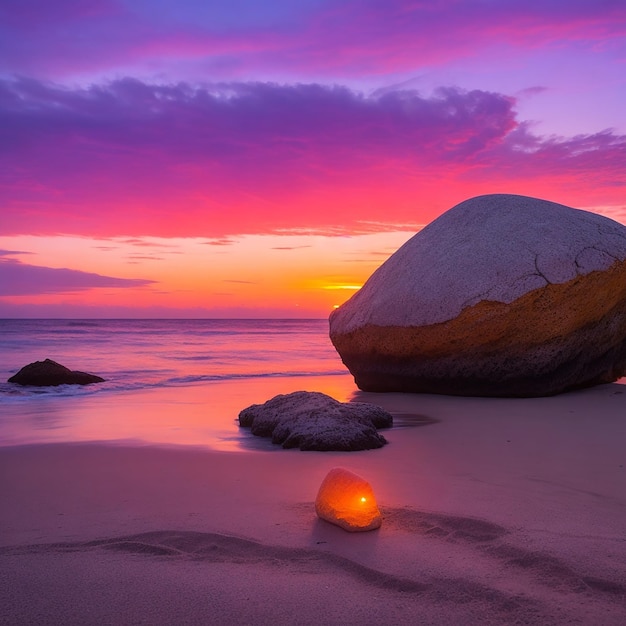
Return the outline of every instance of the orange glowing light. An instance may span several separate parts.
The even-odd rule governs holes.
[[[335,524],[348,531],[365,531],[379,528],[382,522],[382,517],[378,509],[372,488],[367,481],[355,474],[343,468],[334,468],[328,474],[321,485],[315,503],[316,513],[320,518]]]

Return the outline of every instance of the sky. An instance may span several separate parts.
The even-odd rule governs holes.
[[[626,224],[626,2],[619,0],[233,0],[3,0],[0,4],[0,317],[323,317],[351,296],[386,258],[425,225],[461,201],[485,193],[517,193],[599,213]]]

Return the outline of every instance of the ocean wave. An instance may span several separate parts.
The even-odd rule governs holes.
[[[330,371],[305,371],[283,372],[245,373],[208,374],[206,375],[191,375],[171,378],[167,382],[173,385],[234,380],[264,378],[295,377],[310,377],[329,376],[344,375],[348,373],[346,370],[334,370]]]
[[[103,391],[102,386],[98,389],[88,385],[63,385],[44,387],[22,386],[9,383],[0,383],[0,403],[5,404],[16,402],[23,402],[35,399],[44,399],[60,397],[77,397],[89,395]]]
[[[298,377],[299,378],[347,375],[347,370],[329,370],[325,371],[293,371],[207,374],[178,376],[156,381],[117,379],[110,379],[102,383],[90,385],[62,385],[46,387],[38,387],[24,386],[8,383],[0,383],[0,403],[15,403],[26,402],[38,399],[46,399],[90,396],[95,394],[129,392],[172,387],[180,387],[215,382],[225,382],[231,380],[236,380]]]

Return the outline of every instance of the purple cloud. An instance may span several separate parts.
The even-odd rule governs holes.
[[[605,191],[622,183],[626,137],[610,132],[567,138],[538,137],[516,119],[514,98],[482,90],[441,89],[428,98],[408,89],[367,96],[343,87],[327,87],[315,84],[228,83],[198,88],[187,84],[151,85],[130,78],[92,87],[71,89],[29,79],[0,81],[0,199],[3,205],[3,232],[78,232],[101,235],[144,234],[221,237],[246,232],[275,232],[283,229],[342,228],[380,219],[380,204],[363,200],[353,191],[374,186],[392,195],[405,192],[404,207],[389,209],[390,200],[385,200],[387,222],[415,220],[406,198],[438,191],[444,201],[454,181],[489,181],[511,185],[522,179],[567,178],[584,171],[588,187]],[[303,197],[317,199],[314,211],[293,211]],[[351,204],[342,199],[351,192]]]
[[[467,0],[442,0],[416,3],[403,0],[301,0],[297,3],[282,1],[262,3],[246,0],[234,3],[97,0],[8,0],[0,5],[0,70],[56,79],[87,72],[115,72],[132,68],[145,75],[186,76],[189,80],[208,76],[279,75],[340,76],[405,71],[465,57],[494,44],[533,47],[567,41],[604,45],[609,41],[623,49],[626,17],[623,3],[609,0],[509,0],[505,2],[483,2]]]
[[[26,79],[0,82],[0,121],[2,129],[0,156],[6,164],[9,187],[28,190],[29,170],[39,171],[43,178],[77,180],[68,165],[92,177],[88,185],[93,188],[96,167],[119,175],[107,181],[102,190],[120,188],[132,190],[135,175],[151,178],[160,167],[174,167],[173,183],[200,173],[207,179],[224,177],[245,184],[247,178],[257,185],[275,171],[298,170],[298,165],[313,166],[319,176],[333,168],[356,169],[386,157],[412,160],[416,163],[461,162],[507,140],[512,149],[554,150],[555,140],[534,136],[526,129],[517,129],[513,97],[477,90],[439,89],[434,96],[424,97],[415,91],[393,91],[370,97],[339,87],[324,87],[316,84],[291,86],[266,83],[222,84],[199,89],[186,85],[149,85],[129,78],[106,85],[74,90]],[[578,152],[586,142],[585,151],[623,144],[624,138],[608,132],[558,141],[564,155]],[[291,182],[285,177],[281,177],[281,186]],[[261,160],[265,157],[276,160],[269,163]],[[30,180],[35,190],[39,181]],[[134,172],[125,171],[130,164]]]
[[[4,260],[8,257],[16,256],[20,255],[33,254],[30,252],[22,251],[6,250],[0,249],[0,261]],[[8,259],[6,260],[10,260],[12,259]]]
[[[117,278],[69,269],[61,269],[30,265],[11,259],[5,258],[10,254],[5,251],[0,251],[0,297],[13,296],[35,295],[83,291],[95,288],[133,288],[142,287],[153,283],[153,281],[142,279],[129,279]]]

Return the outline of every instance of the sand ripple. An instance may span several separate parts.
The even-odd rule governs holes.
[[[281,580],[283,576],[317,587],[323,582],[341,581],[342,594],[348,589],[348,596],[376,597],[395,602],[398,621],[411,614],[411,605],[425,623],[437,623],[437,616],[454,621],[465,615],[467,623],[586,623],[590,615],[601,616],[602,624],[620,624],[626,617],[626,585],[620,581],[587,576],[550,554],[529,550],[509,542],[509,532],[503,527],[484,520],[419,511],[408,508],[386,508],[384,528],[394,533],[408,533],[417,539],[470,550],[475,554],[477,570],[494,572],[493,579],[498,580],[500,571],[508,583],[501,585],[484,577],[437,576],[418,566],[410,575],[374,568],[325,548],[291,547],[264,544],[253,540],[219,533],[165,530],[87,541],[22,545],[2,548],[0,554],[3,558],[30,555],[34,557],[76,555],[107,564],[103,553],[114,553],[120,558],[141,559],[151,572],[177,563],[195,566],[194,574],[202,579],[213,568],[230,567],[221,583],[227,589],[236,571],[247,580]],[[311,614],[309,622],[306,616],[294,623],[313,623]]]

